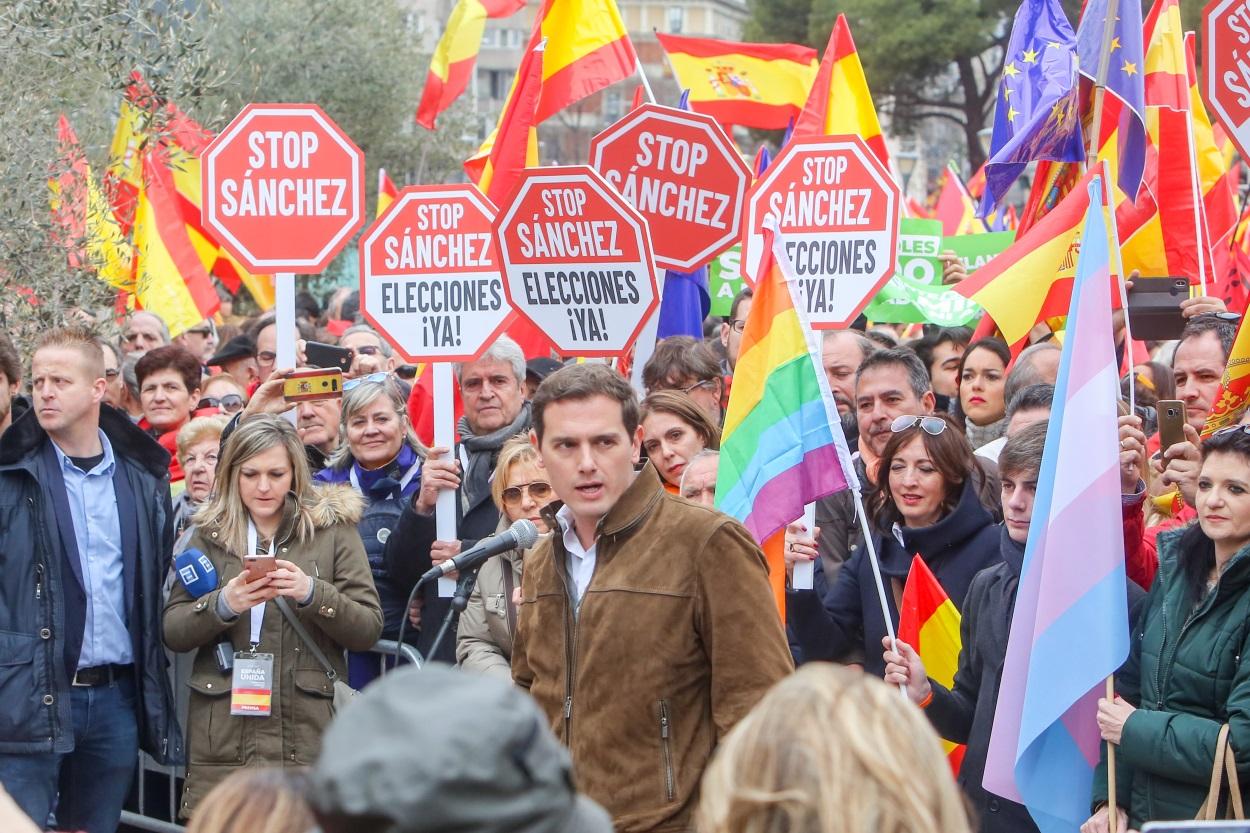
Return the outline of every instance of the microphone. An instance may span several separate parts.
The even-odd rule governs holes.
[[[515,521],[506,531],[482,540],[469,550],[443,562],[426,572],[421,578],[419,585],[452,572],[475,569],[493,556],[512,549],[526,549],[533,546],[538,540],[539,532],[534,523],[526,518]]]
[[[218,582],[217,571],[207,556],[198,549],[188,549],[178,554],[175,559],[175,569],[179,579],[184,587],[193,598],[198,598],[216,589]]]

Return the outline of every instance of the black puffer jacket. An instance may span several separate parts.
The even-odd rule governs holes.
[[[839,661],[857,647],[864,652],[864,669],[878,676],[884,676],[881,643],[887,632],[870,561],[865,546],[858,546],[831,586],[826,580],[820,559],[816,560],[814,590],[787,592],[787,613],[791,634],[800,649],[804,663],[815,660]],[[973,578],[980,570],[1000,561],[998,532],[991,514],[981,504],[973,478],[965,483],[959,502],[951,512],[931,527],[901,528],[902,544],[891,531],[874,530],[873,537],[877,550],[891,620],[897,626],[898,612],[895,600],[895,581],[900,595],[914,555],[918,552],[956,606],[961,605]]]
[[[73,750],[70,680],[81,650],[85,620],[86,598],[73,556],[62,543],[64,533],[73,536],[72,522],[54,448],[32,412],[26,412],[0,437],[0,754],[65,753]],[[173,537],[167,452],[119,412],[104,405],[99,422],[112,447],[118,464],[114,481],[120,513],[128,625],[134,649],[140,747],[160,763],[182,761],[182,735],[178,729],[161,636],[162,584],[169,567]]]

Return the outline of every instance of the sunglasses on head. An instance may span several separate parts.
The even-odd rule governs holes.
[[[552,494],[552,488],[548,482],[536,481],[531,483],[505,488],[502,493],[502,499],[505,505],[515,505],[520,503],[527,492],[536,503],[545,503]]]
[[[892,421],[890,428],[893,433],[898,433],[918,425],[924,432],[932,436],[938,436],[947,428],[948,423],[939,417],[933,416],[901,415]]]
[[[364,383],[370,382],[381,383],[386,381],[388,377],[388,373],[384,372],[376,372],[366,376],[353,379],[344,380],[342,387],[344,392],[349,391],[358,386]]]

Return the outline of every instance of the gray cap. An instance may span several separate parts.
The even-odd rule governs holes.
[[[329,726],[311,777],[310,802],[323,819],[360,816],[385,821],[375,829],[381,833],[613,833],[608,813],[573,787],[570,754],[554,737],[534,700],[504,680],[440,665],[394,670],[362,692]]]

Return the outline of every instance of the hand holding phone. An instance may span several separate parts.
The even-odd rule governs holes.
[[[303,401],[341,398],[343,393],[343,375],[341,370],[335,369],[331,370],[316,368],[293,371],[287,375],[283,384],[283,397],[288,404]]]
[[[275,557],[270,555],[255,555],[245,557],[244,561],[245,565],[245,570],[249,576],[248,581],[254,581],[262,576],[272,572],[277,569],[277,562]]]

